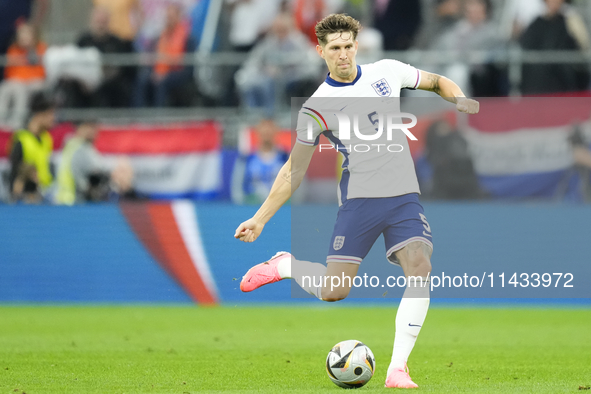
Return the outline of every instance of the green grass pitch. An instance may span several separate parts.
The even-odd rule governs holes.
[[[282,393],[340,393],[344,392],[329,381],[324,368],[325,357],[333,344],[346,339],[358,339],[367,344],[375,353],[377,369],[373,379],[357,392],[403,392],[383,387],[394,334],[395,308],[359,306],[354,307],[324,306],[238,306],[208,308],[173,306],[6,306],[0,307],[0,393]],[[418,392],[449,393],[583,393],[591,384],[591,310],[583,308],[471,308],[435,306],[431,309],[409,363],[412,378],[420,385]]]

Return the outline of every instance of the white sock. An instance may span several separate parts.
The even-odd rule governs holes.
[[[388,376],[393,369],[405,368],[404,367],[413,348],[422,326],[426,317],[430,301],[429,278],[423,278],[423,286],[418,279],[416,284],[412,281],[407,281],[407,286],[397,312],[396,319],[396,331],[391,362],[387,372]]]
[[[327,268],[325,265],[306,261],[296,260],[292,255],[290,271],[289,274],[298,284],[305,291],[321,300],[322,300],[321,296],[322,284]],[[290,262],[287,259],[283,261]],[[280,270],[278,274],[282,275]],[[293,269],[293,277],[291,271]]]
[[[292,278],[291,274],[291,270],[292,260],[295,260],[292,255],[292,259],[284,259],[279,262],[277,266],[278,273],[281,278],[284,279],[290,279]]]

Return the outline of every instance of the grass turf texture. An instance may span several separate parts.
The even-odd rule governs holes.
[[[333,344],[346,339],[358,339],[367,344],[375,354],[378,369],[373,379],[357,392],[401,392],[383,387],[391,350],[394,331],[395,309],[382,307],[256,307],[248,306],[207,308],[187,307],[19,307],[4,306],[0,311],[0,393],[247,393],[340,393],[344,392],[329,381],[324,368],[325,357]],[[452,393],[464,392],[541,393],[576,392],[591,385],[591,313],[590,309],[460,308],[433,307],[410,360],[411,375],[420,386],[419,392]]]

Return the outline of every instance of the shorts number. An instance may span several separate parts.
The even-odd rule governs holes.
[[[431,231],[429,223],[428,223],[425,215],[421,213],[419,213],[421,219],[424,224],[423,225],[426,231],[430,233],[431,233]]]

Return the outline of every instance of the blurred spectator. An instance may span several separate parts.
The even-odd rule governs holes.
[[[372,26],[371,21],[373,17],[373,2],[362,0],[336,0],[338,1],[330,0],[328,6],[329,4],[328,10],[326,14],[335,13],[344,13],[361,22],[362,26]],[[334,6],[336,5],[341,6],[337,8]]]
[[[459,61],[446,67],[442,74],[455,81],[468,94],[472,96],[481,97],[501,96],[506,94],[504,87],[504,77],[502,71],[492,64],[483,64],[470,66],[460,61],[471,51],[493,51],[501,48],[504,43],[498,36],[498,27],[490,19],[492,8],[491,0],[466,0],[464,7],[464,17],[434,42],[431,49],[453,53]]]
[[[103,79],[99,87],[92,95],[90,99],[90,105],[94,107],[124,107],[129,106],[131,97],[133,74],[133,69],[129,68],[110,66],[103,66]],[[93,47],[99,50],[103,54],[119,54],[132,52],[132,45],[130,41],[124,41],[119,38],[110,32],[110,24],[111,16],[108,9],[101,7],[95,7],[91,14],[89,26],[91,28],[79,38],[77,43],[78,47],[83,48]]]
[[[94,0],[95,7],[103,8],[108,11],[110,16],[109,23],[109,31],[121,40],[130,42],[134,40],[136,35],[140,18],[140,0]]]
[[[195,92],[186,89],[194,86],[191,67],[180,64],[185,54],[196,51],[195,43],[190,34],[190,26],[188,22],[183,16],[183,8],[177,4],[171,4],[166,9],[166,25],[157,43],[156,53],[159,60],[149,73],[140,73],[135,94],[135,106],[145,106],[148,87],[153,89],[153,105],[160,107],[176,104],[183,105],[190,105]]]
[[[98,133],[98,128],[96,122],[88,121],[79,125],[76,130],[75,135],[67,141],[63,149],[57,173],[57,180],[58,188],[56,196],[56,202],[60,204],[72,205],[76,202],[86,201],[86,197],[91,194],[91,175],[99,176],[107,172],[106,168],[99,153],[94,147],[94,141]]]
[[[534,20],[521,36],[520,43],[524,50],[585,50],[589,48],[589,36],[584,22],[579,14],[565,4],[565,0],[545,0],[546,6],[545,14]],[[568,64],[523,64],[522,94],[526,95],[587,90],[589,85],[589,73],[586,65]]]
[[[462,135],[445,120],[440,120],[433,123],[427,131],[426,144],[426,157],[433,170],[432,191],[432,197],[438,199],[475,199],[483,197],[474,169],[467,142]]]
[[[279,99],[278,94],[296,97],[306,97],[316,88],[316,80],[318,76],[318,64],[313,47],[305,36],[295,28],[292,17],[286,14],[282,14],[275,19],[271,30],[267,36],[257,44],[250,54],[246,62],[236,75],[236,82],[246,106],[264,108],[267,116],[272,116],[275,110],[275,106]]]
[[[420,49],[425,49],[445,32],[451,28],[460,20],[462,13],[462,0],[430,0],[431,6],[426,11],[431,14],[429,20],[422,24],[420,31],[413,46]]]
[[[28,21],[36,28],[38,29],[43,19],[47,12],[49,0],[0,0],[0,55],[5,54],[14,36],[18,24]]]
[[[287,152],[285,152],[276,146],[276,137],[279,130],[277,125],[273,120],[265,119],[260,121],[256,128],[258,140],[258,146],[257,151],[245,157],[239,158],[234,169],[233,178],[232,198],[235,203],[260,204],[267,198],[275,179],[281,168],[287,161],[289,156]]]
[[[44,57],[44,62],[47,79],[47,84],[52,90],[57,101],[61,107],[76,108],[92,106],[93,93],[99,87],[103,79],[103,71],[100,51],[94,47],[85,48],[83,49],[73,45],[65,46],[53,46],[48,48]]]
[[[76,203],[105,201],[113,199],[114,194],[117,199],[136,196],[133,187],[133,171],[128,161],[120,160],[111,171],[109,167],[94,145],[97,136],[99,131],[97,122],[87,120],[79,125],[74,136],[68,140],[63,150],[57,176],[58,187],[55,201],[59,204],[72,205]]]
[[[45,43],[39,41],[35,28],[31,24],[23,23],[17,29],[16,42],[8,48],[7,58],[7,66],[5,70],[5,79],[0,86],[0,123],[7,124],[10,128],[17,129],[22,127],[27,113],[27,107],[32,94],[43,89],[45,76],[45,72],[42,61],[46,48]]]
[[[134,172],[130,160],[126,158],[119,158],[116,162],[110,176],[110,184],[109,201],[116,202],[122,200],[143,200],[147,197],[136,191],[133,184],[134,180]]]
[[[501,19],[501,31],[503,36],[507,39],[518,39],[524,30],[538,17],[544,14],[545,10],[545,5],[544,0],[507,0],[504,5],[504,8]]]
[[[153,50],[156,42],[164,29],[166,22],[167,7],[172,4],[178,4],[183,10],[185,16],[188,12],[199,0],[139,0],[139,13],[140,19],[138,24],[139,28],[135,38],[135,49],[139,52],[148,52]]]
[[[281,1],[275,0],[226,0],[227,8],[224,12],[229,16],[227,19],[227,40],[231,50],[243,53],[251,51],[259,39],[270,27],[273,21],[280,11]],[[238,66],[230,66],[225,68],[220,83],[223,91],[221,99],[222,105],[233,106],[238,105],[239,101],[237,87],[235,81],[235,75],[239,68]]]
[[[357,55],[357,62],[360,64],[372,63],[382,58],[383,46],[383,36],[377,29],[370,27],[366,27],[361,30],[358,35],[357,40],[359,44]]]
[[[277,0],[226,0],[230,7],[230,21],[229,40],[234,50],[241,52],[248,52],[254,47],[260,35],[268,29],[279,12],[280,8],[281,2]]]
[[[374,8],[374,27],[382,33],[384,41],[384,50],[406,50],[411,46],[418,31],[421,23],[421,1],[413,0],[376,0]]]
[[[11,171],[9,179],[12,198],[16,201],[22,200],[26,202],[40,202],[43,194],[47,191],[53,180],[53,176],[50,167],[50,160],[53,149],[53,140],[48,130],[53,127],[55,120],[55,109],[53,103],[46,98],[42,93],[37,93],[32,97],[30,106],[31,116],[27,130],[21,130],[14,134],[10,155]]]
[[[315,32],[315,24],[319,21],[326,15],[326,7],[325,0],[293,0],[293,14],[297,28],[306,35],[312,44],[317,44],[317,38]]]
[[[166,9],[169,4],[169,0],[140,0],[140,19],[139,28],[135,38],[134,46],[137,52],[149,52],[153,50],[156,41],[164,28],[165,21]]]

